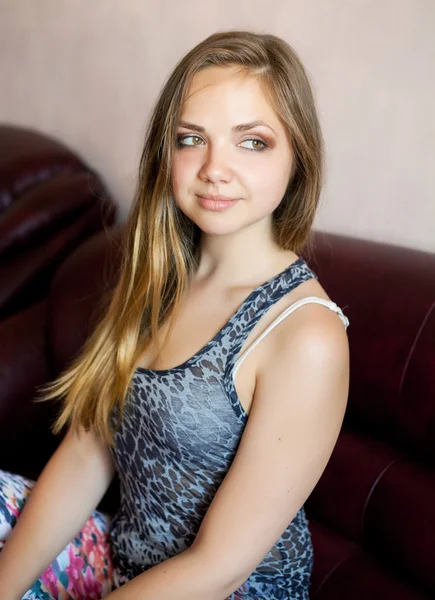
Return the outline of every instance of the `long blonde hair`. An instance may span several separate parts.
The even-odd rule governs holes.
[[[193,76],[207,67],[238,67],[240,74],[257,78],[288,134],[294,155],[294,168],[282,200],[272,215],[275,241],[283,249],[298,252],[307,246],[321,190],[323,173],[323,140],[309,79],[299,57],[288,43],[276,36],[248,31],[229,30],[212,34],[192,49],[182,58],[168,78],[153,108],[140,161],[136,193],[123,231],[119,278],[102,317],[86,340],[78,355],[56,379],[40,387],[42,395],[34,401],[44,401],[52,398],[63,399],[62,406],[51,429],[56,435],[67,424],[74,428],[90,429],[113,445],[113,430],[110,420],[111,411],[117,403],[121,416],[139,358],[152,342],[160,353],[173,327],[191,275],[199,264],[197,252],[200,230],[178,207],[174,201],[170,177],[173,152],[176,146],[176,133],[183,104]],[[169,327],[163,344],[158,344],[157,331],[167,320]]]

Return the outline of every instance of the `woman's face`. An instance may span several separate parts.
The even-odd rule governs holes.
[[[285,130],[263,93],[258,81],[252,77],[245,78],[237,75],[235,67],[228,68],[212,67],[197,73],[194,77],[182,111],[177,133],[178,144],[174,156],[171,175],[175,201],[182,211],[205,232],[211,234],[226,234],[261,221],[269,223],[272,213],[283,197],[291,174],[293,155]],[[223,195],[239,201],[222,211],[215,211],[203,207],[197,198],[203,194]],[[253,126],[243,131],[233,130],[236,126],[261,120],[266,124]]]

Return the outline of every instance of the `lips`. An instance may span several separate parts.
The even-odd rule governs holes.
[[[221,195],[201,194],[199,194],[198,197],[203,198],[207,200],[218,201],[223,201],[221,202],[228,201],[234,201],[237,199]]]
[[[236,204],[237,204],[238,200],[236,199],[230,199],[230,200],[226,197],[228,199],[223,200],[216,200],[199,196],[198,197],[198,202],[204,209],[214,211],[220,211],[225,210],[231,207]]]

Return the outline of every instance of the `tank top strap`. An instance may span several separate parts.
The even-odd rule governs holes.
[[[230,330],[225,332],[220,341],[221,355],[225,357],[225,380],[232,371],[236,360],[249,334],[265,313],[286,294],[305,281],[313,278],[318,279],[317,275],[307,264],[303,258],[299,258],[283,271],[257,288],[248,298],[237,313],[236,318],[232,321]]]

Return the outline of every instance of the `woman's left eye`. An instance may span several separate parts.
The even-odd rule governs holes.
[[[177,147],[181,148],[182,147],[186,147],[190,146],[191,147],[201,145],[196,143],[190,144],[186,144],[185,141],[186,139],[191,138],[198,140],[202,140],[199,136],[190,134],[191,135],[183,135],[179,134],[177,137]],[[250,142],[259,143],[263,146],[259,147],[249,148],[244,148],[250,151],[255,151],[257,152],[265,150],[268,146],[266,142],[258,138],[249,138],[240,143]]]
[[[248,150],[261,151],[265,149],[266,149],[267,145],[263,140],[256,138],[251,138],[243,141],[246,142],[254,142],[262,144],[262,147],[258,148],[247,148]]]

